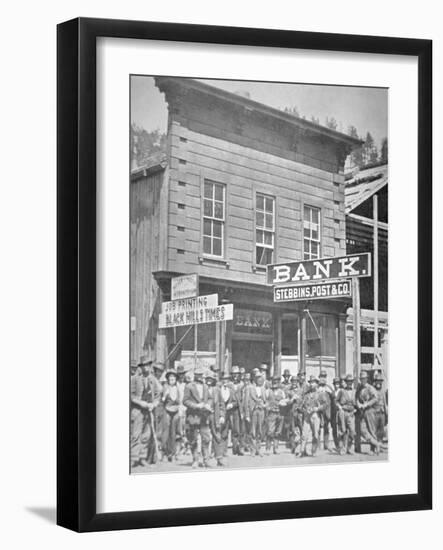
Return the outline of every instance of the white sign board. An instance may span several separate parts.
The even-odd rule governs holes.
[[[192,298],[197,296],[199,291],[199,280],[197,274],[190,274],[177,277],[171,278],[171,300],[176,300],[188,298]]]
[[[210,308],[218,306],[218,294],[212,294],[208,295],[198,296],[194,298],[186,298],[177,300],[162,302],[162,313],[176,313],[178,312],[201,308]]]
[[[211,322],[231,320],[233,319],[233,304],[226,304],[218,306],[205,308],[199,308],[183,311],[159,314],[159,328],[168,328],[173,327],[207,323]]]

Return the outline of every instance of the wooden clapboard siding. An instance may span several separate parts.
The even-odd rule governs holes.
[[[130,313],[136,320],[135,332],[131,333],[131,359],[137,360],[145,352],[156,354],[157,339],[156,318],[161,298],[160,291],[152,274],[167,267],[167,223],[164,223],[167,215],[168,192],[167,187],[167,171],[161,169],[153,173],[138,175],[132,179],[130,186]]]
[[[263,284],[264,274],[254,269],[255,253],[255,198],[257,191],[276,197],[276,261],[293,261],[302,258],[303,240],[302,206],[307,203],[322,209],[322,255],[336,255],[345,253],[344,237],[344,178],[323,170],[235,143],[216,137],[191,130],[174,121],[170,126],[170,151],[169,238],[168,267],[170,271],[207,273],[219,278],[246,280]],[[225,237],[225,254],[222,262],[202,262],[201,218],[202,214],[202,188],[205,178],[224,184],[226,188]],[[177,226],[184,227],[185,231],[177,232]]]

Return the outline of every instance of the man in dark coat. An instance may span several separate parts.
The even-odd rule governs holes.
[[[369,384],[367,371],[362,370],[360,376],[360,387],[359,387],[356,399],[356,407],[359,412],[360,428],[360,432],[361,436],[366,442],[370,444],[370,454],[379,454],[380,450],[380,444],[377,438],[376,429],[375,408],[378,402],[379,398],[377,390]]]
[[[192,468],[196,468],[200,465],[206,467],[208,466],[209,454],[209,447],[211,439],[210,424],[210,416],[213,411],[211,403],[211,397],[209,393],[207,385],[203,382],[204,370],[202,367],[197,367],[194,372],[194,381],[186,385],[184,393],[183,403],[187,409],[186,415],[186,419],[188,427],[188,436],[193,458]],[[201,440],[201,453],[199,450],[199,436]]]
[[[306,444],[310,436],[311,437],[312,443],[311,455],[316,457],[319,443],[320,431],[320,417],[323,411],[324,403],[320,398],[320,395],[318,391],[318,380],[315,376],[311,375],[309,381],[309,389],[303,396],[302,404],[303,418],[303,432],[301,448],[301,452],[302,456],[307,456],[306,448]]]
[[[223,443],[223,455],[227,456],[229,432],[231,433],[232,449],[232,453],[235,454],[243,455],[240,445],[240,435],[241,413],[240,409],[241,405],[241,398],[239,398],[241,392],[238,394],[235,388],[234,384],[230,383],[231,377],[228,373],[224,373],[222,377],[222,384],[220,390],[221,397],[223,401],[226,413],[225,416],[225,422],[221,429],[221,436]]]
[[[324,450],[332,451],[332,446],[330,442],[331,422],[331,412],[333,396],[333,390],[327,383],[327,375],[326,371],[322,370],[319,376],[319,380],[318,391],[320,400],[322,404],[322,411],[320,414],[320,428],[323,432],[323,446]]]
[[[212,448],[214,456],[216,460],[217,466],[224,466],[223,460],[224,450],[224,444],[222,438],[221,432],[226,420],[226,415],[225,404],[221,395],[220,387],[217,383],[217,374],[212,371],[206,375],[205,380],[208,388],[208,392],[212,411],[209,417],[209,423],[212,439]]]

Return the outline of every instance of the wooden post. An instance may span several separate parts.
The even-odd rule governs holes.
[[[354,354],[353,352],[354,360],[354,377],[358,380],[360,373],[361,352],[360,329],[361,322],[360,317],[360,295],[359,280],[356,276],[352,278],[353,294],[353,319],[354,341]]]
[[[306,339],[306,314],[303,309],[302,315],[301,322],[300,355],[300,364],[299,371],[306,372],[306,346],[307,348]]]
[[[277,376],[281,376],[281,364],[282,330],[282,320],[281,313],[279,312],[274,315],[274,327],[273,350],[273,375]]]
[[[373,283],[374,305],[374,360],[373,367],[376,369],[379,355],[378,326],[378,317],[379,295],[379,284],[378,261],[378,197],[375,193],[373,196],[373,238],[374,262]]]

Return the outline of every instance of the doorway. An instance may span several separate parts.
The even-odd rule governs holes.
[[[272,341],[267,341],[245,340],[232,340],[232,365],[236,365],[245,368],[246,372],[250,372],[254,367],[258,367],[262,363],[267,363],[270,368],[272,364]]]

